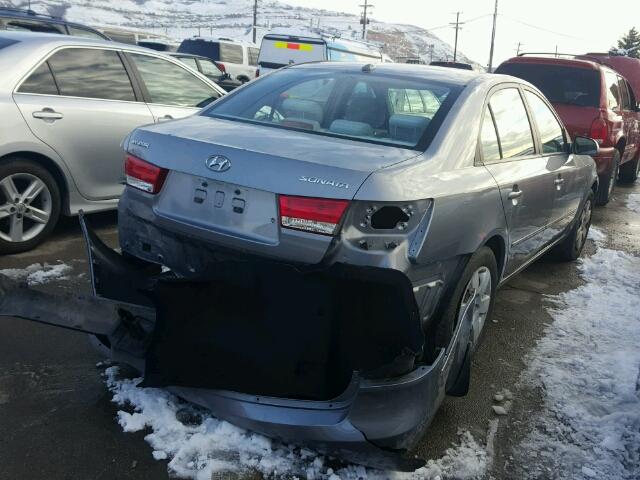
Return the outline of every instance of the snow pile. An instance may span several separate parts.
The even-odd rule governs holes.
[[[640,479],[640,394],[639,390],[640,348],[640,259],[618,251],[600,247],[593,256],[582,261],[580,269],[586,284],[552,299],[549,311],[554,320],[528,359],[530,366],[524,380],[544,389],[547,414],[533,420],[533,431],[516,451],[515,468],[529,468],[527,474],[535,478],[553,473],[553,478],[599,478]],[[602,233],[595,230],[591,237],[601,237]]]
[[[72,270],[72,267],[64,263],[59,263],[54,265],[35,263],[23,269],[6,269],[0,270],[0,274],[7,276],[15,280],[22,281],[26,281],[29,286],[44,284],[57,280],[64,280],[68,278],[66,274]]]
[[[460,432],[460,444],[447,450],[442,458],[429,461],[425,467],[411,473],[385,472],[367,469],[361,466],[349,465],[335,471],[329,466],[326,458],[310,450],[280,443],[263,436],[234,426],[227,422],[215,418],[209,412],[179,399],[165,390],[137,387],[141,379],[120,379],[118,367],[109,367],[105,371],[107,385],[113,394],[113,401],[129,411],[118,411],[118,421],[125,432],[136,432],[148,428],[152,431],[145,438],[153,449],[152,455],[158,460],[169,459],[168,468],[170,473],[179,477],[200,480],[210,480],[215,473],[256,471],[265,476],[276,477],[282,476],[315,479],[360,479],[367,478],[377,480],[392,478],[415,480],[432,480],[450,478],[463,480],[479,478],[486,472],[490,461],[487,451],[475,441],[469,432]]]
[[[640,214],[640,194],[630,194],[627,198],[626,203],[626,207],[635,212],[636,213]]]

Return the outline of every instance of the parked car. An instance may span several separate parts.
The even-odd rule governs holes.
[[[239,80],[233,79],[229,74],[224,72],[221,67],[219,67],[217,63],[206,57],[190,54],[179,53],[169,53],[169,55],[181,61],[181,62],[199,72],[217,84],[227,92],[231,91],[243,84]]]
[[[120,146],[122,139],[134,128],[141,125],[189,115],[224,94],[223,90],[208,79],[174,59],[146,49],[109,42],[56,35],[0,32],[0,116],[3,120],[0,137],[0,253],[11,253],[28,250],[43,240],[53,229],[60,214],[73,215],[82,210],[89,212],[115,208],[123,187],[123,159]]]
[[[110,38],[97,30],[88,26],[72,22],[69,22],[59,17],[36,13],[32,10],[28,10],[4,7],[0,6],[0,30],[40,32],[51,33],[84,37],[94,39],[102,39],[109,40]]]
[[[228,73],[232,79],[245,83],[256,77],[256,72],[259,49],[256,44],[236,41],[229,38],[197,37],[183,40],[177,51],[180,53],[185,53],[203,56],[212,60],[220,67],[224,73]]]
[[[111,40],[122,43],[136,45],[158,51],[167,52],[175,51],[179,44],[173,39],[165,35],[136,30],[114,27],[102,27],[98,29],[104,34],[108,36]]]
[[[101,348],[143,373],[145,386],[167,387],[181,397],[210,408],[216,416],[273,437],[317,447],[357,462],[409,470],[421,465],[418,459],[400,459],[394,452],[412,447],[421,437],[446,393],[460,396],[467,392],[472,356],[489,321],[497,288],[552,248],[564,261],[578,258],[587,238],[598,177],[592,156],[598,153],[597,142],[580,136],[571,140],[558,116],[538,89],[513,77],[409,65],[314,63],[286,68],[256,80],[189,118],[138,128],[125,139],[127,186],[119,205],[119,241],[123,256],[107,248],[84,223],[96,297],[56,299],[43,293],[20,288],[1,278],[6,302],[0,302],[0,312],[100,335]],[[65,311],[48,307],[64,303]],[[160,273],[161,264],[173,272]]]
[[[292,34],[284,32],[280,33],[268,33],[263,37],[258,58],[259,75],[290,65],[315,61],[357,62],[372,63],[384,63],[385,61],[380,47],[366,42],[345,39],[321,33],[309,32],[303,32]]]
[[[593,61],[575,58],[555,58],[532,56],[519,56],[506,61],[496,69],[496,73],[511,75],[525,79],[538,87],[552,103],[564,122],[572,136],[586,135],[595,139],[600,144],[600,154],[595,158],[600,178],[600,188],[596,200],[597,204],[603,205],[609,202],[617,179],[629,183],[634,182],[640,172],[640,111],[634,90],[626,79],[607,66]]]

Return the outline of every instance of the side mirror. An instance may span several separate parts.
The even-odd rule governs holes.
[[[599,144],[594,140],[590,138],[586,137],[576,136],[572,145],[572,150],[574,154],[582,155],[595,156],[599,153]]]

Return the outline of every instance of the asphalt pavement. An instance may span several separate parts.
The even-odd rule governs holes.
[[[85,335],[16,319],[0,318],[0,480],[151,479],[168,478],[166,462],[153,460],[151,447],[144,441],[144,433],[123,433],[115,418],[117,410],[96,365],[102,359],[91,348]],[[426,458],[439,458],[450,446],[458,441],[460,431],[468,430],[479,443],[490,446],[493,460],[489,476],[496,479],[509,479],[511,449],[526,432],[528,418],[542,407],[541,392],[516,385],[525,366],[525,358],[552,319],[546,311],[544,297],[570,290],[582,283],[575,263],[559,263],[547,255],[504,286],[497,295],[493,322],[489,323],[473,364],[471,389],[467,397],[446,399],[415,453]],[[90,288],[84,246],[76,219],[64,219],[51,239],[34,251],[17,255],[0,257],[0,269],[17,268],[22,269],[36,263],[64,263],[72,267],[65,279],[50,282],[39,287],[52,292],[88,292]],[[608,234],[607,246],[640,256],[640,215],[625,207],[627,195],[640,193],[639,185],[634,187],[618,187],[612,204],[594,211],[594,225]],[[101,237],[112,246],[117,246],[116,213],[93,214],[88,218]],[[497,416],[492,409],[495,394],[507,390],[514,396],[509,415]],[[584,255],[595,252],[594,242],[588,241]]]

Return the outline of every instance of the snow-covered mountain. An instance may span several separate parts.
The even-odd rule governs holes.
[[[196,34],[228,37],[251,40],[253,0],[31,0],[31,9],[37,12],[64,17],[68,20],[95,26],[118,26],[166,34],[179,40]],[[260,0],[258,15],[258,40],[271,29],[317,27],[345,38],[360,39],[361,35],[360,17],[351,14],[292,6],[279,1]],[[387,23],[371,19],[368,40],[383,44],[383,51],[395,59],[400,60],[404,57],[421,57],[424,61],[452,59],[453,53],[451,46],[425,29],[410,25]],[[24,0],[0,0],[0,6],[27,8],[28,2]],[[460,61],[470,61],[463,55],[458,55]]]

